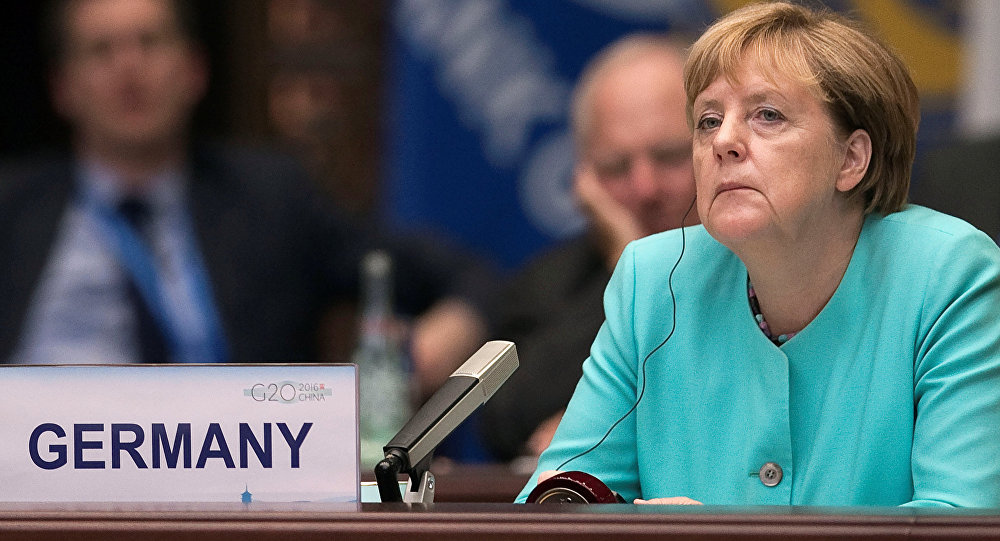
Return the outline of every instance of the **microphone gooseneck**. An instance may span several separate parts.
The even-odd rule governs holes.
[[[486,343],[449,377],[446,381],[383,448],[385,458],[377,464],[374,471],[382,501],[411,501],[401,497],[396,476],[401,473],[409,474],[411,483],[410,492],[419,492],[418,486],[425,481],[433,453],[438,444],[477,408],[488,400],[519,366],[515,345],[506,341],[492,341]]]
[[[397,453],[391,451],[386,453],[386,457],[375,466],[374,471],[380,496],[380,501],[385,503],[392,502],[399,502],[403,501],[397,481],[397,476],[403,471],[404,467],[403,461]]]

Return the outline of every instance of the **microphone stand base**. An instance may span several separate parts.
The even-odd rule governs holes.
[[[432,504],[434,499],[435,487],[435,479],[433,474],[429,471],[425,471],[423,474],[416,477],[417,487],[414,487],[415,476],[410,476],[403,499],[404,503],[419,504]]]

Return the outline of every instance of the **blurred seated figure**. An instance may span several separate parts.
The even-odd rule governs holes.
[[[911,194],[911,201],[964,219],[988,234],[995,240],[1000,239],[1000,133],[980,139],[960,141],[929,152],[919,162]]]
[[[690,133],[686,123],[682,70],[684,59],[683,45],[663,35],[637,34],[624,37],[598,54],[585,69],[573,95],[571,118],[577,153],[573,190],[590,221],[585,234],[562,243],[533,261],[506,286],[497,314],[497,336],[516,342],[522,366],[484,407],[484,439],[499,460],[539,454],[547,445],[582,372],[581,365],[604,318],[601,299],[611,273],[626,244],[645,235],[699,222],[692,207],[694,196]]]
[[[179,0],[63,0],[51,5],[49,32],[53,107],[70,125],[72,149],[4,168],[0,185],[0,319],[0,362],[35,363],[211,362],[269,362],[317,360],[317,331],[324,312],[332,303],[357,299],[359,261],[374,246],[388,247],[398,268],[397,303],[407,313],[427,315],[413,326],[414,361],[420,383],[432,389],[485,338],[477,303],[492,281],[468,260],[440,249],[429,255],[418,242],[382,240],[339,217],[294,161],[266,152],[206,143],[191,135],[191,113],[205,93],[209,69],[195,36],[191,5]]]

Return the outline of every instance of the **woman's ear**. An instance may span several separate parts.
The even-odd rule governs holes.
[[[872,151],[871,137],[864,129],[857,129],[846,139],[846,150],[842,167],[837,179],[836,186],[838,190],[845,193],[851,190],[861,182],[867,172],[870,162]]]

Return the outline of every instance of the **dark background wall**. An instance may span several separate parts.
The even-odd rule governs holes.
[[[204,135],[279,146],[299,155],[314,174],[316,181],[349,211],[363,216],[373,209],[376,190],[382,34],[385,7],[382,1],[344,0],[217,0],[194,2],[199,11],[201,34],[213,69],[210,89],[196,116],[197,131]],[[44,2],[9,2],[0,21],[0,158],[7,159],[66,144],[66,128],[51,109],[47,96],[45,65],[39,38]]]

